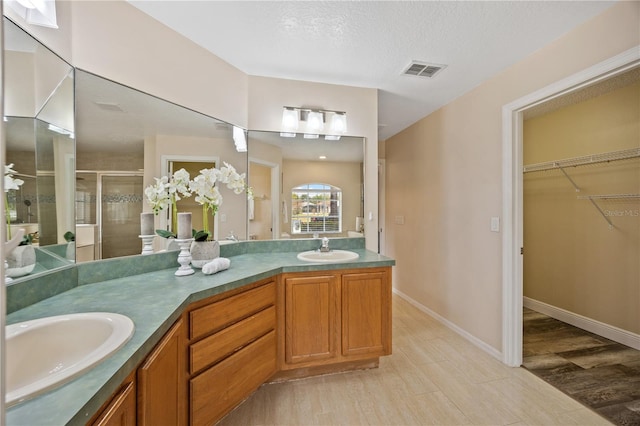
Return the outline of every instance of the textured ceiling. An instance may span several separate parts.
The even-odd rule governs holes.
[[[611,6],[614,2],[580,1],[274,1],[171,1],[129,0],[131,4],[202,46],[247,74],[373,88],[379,89],[379,139],[388,138],[556,39]],[[400,75],[412,60],[448,65],[445,69],[432,79]],[[329,110],[335,106],[325,105]]]

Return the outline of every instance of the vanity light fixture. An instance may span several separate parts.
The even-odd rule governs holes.
[[[233,138],[237,153],[238,152],[247,152],[247,142],[245,132],[243,129],[233,125]]]
[[[324,128],[324,113],[317,111],[309,111],[307,114],[307,125],[306,129],[308,133],[316,134],[321,132]]]
[[[295,137],[298,130],[304,133],[304,138],[311,139],[318,138],[320,134],[324,131],[328,134],[324,139],[331,140],[339,140],[341,135],[345,134],[347,130],[346,112],[330,110],[284,106],[283,110],[282,127],[280,135],[283,137]],[[326,121],[330,124],[328,129],[324,129]],[[302,127],[299,122],[305,122]]]
[[[347,130],[346,113],[342,112],[337,112],[332,116],[331,123],[331,133],[334,135],[340,135],[345,134]]]
[[[52,124],[48,124],[48,130],[50,130],[59,134],[67,136],[72,139],[74,138],[74,133],[70,131]]]
[[[282,133],[293,134],[293,136],[285,136],[288,137],[294,137],[299,125],[299,110],[295,108],[289,107],[284,107],[282,121]]]
[[[56,14],[56,7],[55,0],[5,0],[4,3],[12,9],[30,24],[41,26],[58,29]]]

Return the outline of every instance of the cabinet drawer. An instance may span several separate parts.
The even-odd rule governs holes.
[[[276,293],[275,282],[271,283],[236,295],[190,312],[190,339],[196,339],[238,321],[271,305],[275,304],[275,299]]]
[[[275,307],[272,306],[232,325],[190,346],[189,352],[190,356],[190,373],[194,373],[221,359],[237,350],[243,346],[275,329],[276,321],[276,314]]]
[[[191,421],[193,425],[211,425],[221,418],[242,401],[276,372],[276,345],[275,330],[271,332],[197,376],[190,381],[191,399]]]

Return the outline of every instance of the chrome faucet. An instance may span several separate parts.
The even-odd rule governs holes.
[[[328,252],[330,251],[329,246],[329,240],[327,237],[323,237],[325,238],[322,238],[321,246],[319,250],[321,252]]]

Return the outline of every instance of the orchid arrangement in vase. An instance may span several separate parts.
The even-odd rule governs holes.
[[[208,215],[210,211],[214,217],[223,201],[223,198],[216,183],[224,184],[237,195],[246,192],[250,193],[245,183],[245,173],[239,174],[233,166],[225,162],[224,166],[219,169],[214,167],[200,170],[200,174],[191,180],[188,172],[184,169],[178,170],[170,177],[155,178],[156,184],[145,188],[145,195],[155,214],[168,207],[172,208],[172,229],[175,230],[177,225],[177,202],[184,197],[195,196],[195,201],[202,206],[203,230],[193,232],[194,241],[206,241],[211,235],[208,224]],[[166,237],[176,237],[172,232],[161,230],[155,230],[158,235]]]
[[[157,234],[165,238],[176,237],[175,230],[177,230],[177,201],[191,196],[189,189],[189,173],[183,168],[177,171],[170,177],[164,176],[160,178],[154,178],[156,183],[147,187],[144,191],[148,201],[152,208],[153,212],[157,215],[166,208],[171,208],[171,217],[172,231],[160,230],[156,230]]]

